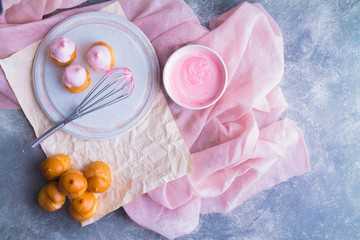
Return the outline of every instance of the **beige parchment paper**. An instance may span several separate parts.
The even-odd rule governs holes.
[[[163,94],[159,92],[152,109],[144,121],[129,133],[110,140],[96,141],[90,141],[77,138],[63,131],[58,131],[43,142],[41,146],[47,157],[59,153],[64,153],[70,156],[72,160],[72,165],[74,169],[84,170],[87,165],[94,161],[104,161],[109,165],[112,171],[112,183],[110,187],[105,193],[97,194],[98,208],[94,217],[82,224],[84,226],[96,221],[108,213],[113,211],[144,193],[154,189],[167,182],[183,176],[189,173],[193,167],[189,152],[179,132]],[[30,45],[24,49],[5,59],[0,60],[0,64],[5,73],[6,77],[18,100],[21,107],[34,129],[36,136],[39,136],[54,125],[46,116],[37,102],[32,83],[32,66],[34,57],[40,41]],[[120,15],[125,16],[120,4],[116,2],[102,10]]]

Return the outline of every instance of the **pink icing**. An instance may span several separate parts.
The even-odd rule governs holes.
[[[50,56],[55,59],[59,62],[64,63],[68,62],[71,58],[71,57],[75,50],[75,43],[70,39],[64,37],[60,37],[62,38],[55,39],[51,42],[50,47]]]
[[[79,65],[71,65],[67,67],[66,67],[62,77],[62,80],[65,86],[69,88],[74,87],[78,87],[82,86],[85,82],[87,78],[87,74],[85,68]]]
[[[171,85],[170,87],[173,99],[178,102],[193,107],[200,107],[208,104],[217,98],[221,91],[222,81],[223,83],[221,69],[215,56],[206,50],[200,49],[195,49],[187,53],[184,56],[180,57],[174,62],[173,67],[170,73],[171,81]]]
[[[111,60],[111,55],[110,50],[105,46],[101,45],[97,45],[90,48],[87,54],[87,59],[90,66],[97,71],[106,71],[110,70]]]

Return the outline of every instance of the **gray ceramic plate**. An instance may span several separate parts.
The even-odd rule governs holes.
[[[128,132],[136,126],[146,117],[152,106],[159,89],[160,70],[156,54],[150,42],[141,30],[129,21],[117,15],[104,12],[89,12],[72,16],[54,27],[42,41],[35,56],[33,68],[33,85],[37,99],[46,115],[55,123],[61,121],[75,108],[91,89],[94,85],[104,74],[93,71],[88,64],[86,58],[86,53],[91,44],[97,41],[107,42],[114,49],[116,60],[115,67],[127,67],[133,72],[135,79],[135,89],[132,95],[128,98],[111,106],[85,116],[65,125],[63,130],[77,137],[90,140],[109,139]],[[54,65],[48,57],[49,47],[52,40],[63,36],[72,39],[77,47],[77,57],[72,64],[81,64],[90,71],[91,84],[88,89],[78,94],[72,94],[65,89],[60,81],[64,68]]]

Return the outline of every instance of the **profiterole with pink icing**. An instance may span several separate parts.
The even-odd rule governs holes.
[[[76,46],[74,42],[70,39],[69,38],[61,37],[62,38],[54,39],[51,43],[49,49],[49,56],[53,63],[59,66],[67,66],[69,65],[75,60],[76,56]]]
[[[83,91],[89,87],[90,83],[89,73],[87,69],[79,65],[74,64],[67,67],[65,69],[62,76],[62,81],[65,87],[69,92],[74,93],[79,93]]]
[[[96,42],[92,44],[87,53],[87,60],[90,66],[96,71],[100,72],[104,72],[109,70],[112,69],[115,63],[115,55],[112,47],[106,43],[101,41],[100,42]]]

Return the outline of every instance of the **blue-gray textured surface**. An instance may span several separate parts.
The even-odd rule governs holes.
[[[263,6],[278,23],[283,33],[285,53],[285,72],[281,85],[290,107],[282,116],[292,118],[303,131],[308,148],[312,171],[304,175],[293,178],[253,197],[228,214],[210,214],[201,216],[198,228],[191,234],[182,237],[179,239],[360,239],[360,60],[360,1],[352,0],[325,1],[285,0],[275,1],[259,0]],[[161,239],[164,238],[135,224],[126,215],[122,209],[115,211],[92,225],[82,228],[69,218],[66,207],[55,213],[46,213],[37,205],[37,193],[46,182],[39,170],[39,164],[46,156],[38,149],[25,156],[21,151],[24,145],[30,143],[35,137],[31,127],[20,110],[0,110],[0,117],[0,204],[0,239],[68,239],[77,237],[91,239]],[[232,0],[227,1],[185,0],[200,18],[202,24],[206,25],[210,18],[234,7],[242,1]]]

